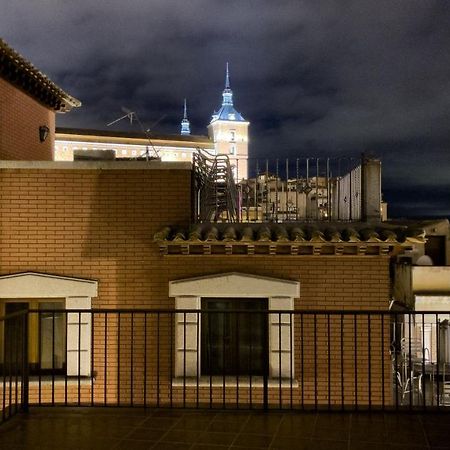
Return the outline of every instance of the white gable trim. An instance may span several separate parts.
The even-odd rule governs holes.
[[[179,280],[169,282],[169,297],[189,296],[198,297],[234,297],[257,298],[283,297],[298,298],[300,295],[300,283],[296,281],[286,280],[241,273],[233,272],[228,273],[199,277]]]
[[[97,297],[98,293],[98,282],[93,280],[78,278],[60,276],[34,272],[20,273],[0,276],[0,298],[14,299],[15,298],[51,298],[74,297]]]

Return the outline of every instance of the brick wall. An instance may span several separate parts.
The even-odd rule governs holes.
[[[387,310],[389,300],[389,260],[387,256],[182,256],[160,256],[157,246],[152,239],[154,233],[167,224],[185,226],[190,222],[190,170],[177,170],[0,169],[0,227],[1,233],[0,274],[33,271],[99,280],[99,296],[92,305],[97,308],[112,307],[173,308],[174,300],[168,297],[168,284],[171,280],[232,271],[300,281],[300,298],[294,302],[297,309],[358,309]],[[340,403],[342,391],[340,371],[344,366],[346,403],[353,403],[355,390],[359,387],[360,400],[367,401],[368,353],[370,346],[377,360],[371,365],[372,401],[379,404],[381,397],[381,358],[385,358],[385,378],[389,381],[389,330],[378,321],[373,324],[375,343],[368,341],[366,318],[357,319],[358,356],[355,361],[355,338],[353,317],[346,318],[344,326],[344,343],[347,354],[341,367],[339,322],[333,321],[328,335],[326,316],[321,316],[317,337],[310,323],[305,322],[303,331],[304,343],[302,350],[297,339],[295,353],[295,370],[298,377],[303,373],[302,384],[295,388],[294,397],[311,403],[327,401],[329,384],[328,369],[330,360],[333,391],[332,402]],[[122,317],[121,342],[117,342],[117,316],[108,322],[108,363],[104,361],[104,316],[96,316],[94,353],[96,377],[95,394],[101,401],[104,397],[105,369],[107,373],[108,403],[117,401],[117,388],[119,379],[121,401],[131,400],[131,377],[135,382],[133,395],[136,403],[142,402],[144,372],[149,381],[148,400],[155,400],[157,395],[156,380],[162,384],[158,394],[166,404],[172,395],[180,402],[183,394],[180,388],[170,389],[171,367],[170,353],[173,346],[173,330],[169,316],[161,316],[159,336],[156,336],[157,318],[149,318],[146,340],[143,335],[144,325],[136,323],[131,337],[130,317]],[[209,389],[202,389],[201,396],[205,401],[210,397]],[[298,320],[295,325],[295,336],[299,337],[302,331]],[[150,356],[144,368],[144,348]],[[196,391],[191,389],[187,397],[195,399]],[[257,388],[253,400],[263,398]],[[283,389],[283,396],[290,398],[290,390]],[[117,350],[120,344],[121,361],[117,361]],[[220,388],[214,396],[220,403]],[[155,361],[156,354],[160,354],[160,364]],[[315,370],[320,376],[315,384]],[[357,381],[354,374],[356,365],[358,369]],[[333,354],[327,353],[329,344]],[[131,353],[134,359],[130,367]]]
[[[53,154],[55,126],[55,112],[43,106],[31,97],[1,78],[0,79],[0,160],[53,160]],[[50,132],[45,142],[40,142],[39,137],[39,126],[44,125],[49,126]]]

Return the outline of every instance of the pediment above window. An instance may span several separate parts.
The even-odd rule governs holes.
[[[241,297],[252,298],[285,297],[298,298],[300,294],[300,283],[296,281],[274,278],[242,273],[233,272],[229,273],[225,273],[172,281],[169,284],[169,297],[189,296],[200,297]]]
[[[61,276],[35,272],[25,272],[0,276],[0,298],[51,298],[74,297],[97,297],[98,285],[97,281],[87,279]]]

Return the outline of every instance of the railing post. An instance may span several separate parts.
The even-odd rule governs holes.
[[[269,367],[269,358],[268,351],[270,347],[268,327],[264,327],[264,337],[265,347],[266,351],[264,351],[264,359],[263,382],[263,408],[266,412],[268,409],[269,402],[268,397],[268,389]],[[266,312],[261,313],[267,316],[267,324],[270,324],[271,316],[270,318],[270,313]],[[281,378],[281,373],[280,376]]]
[[[361,219],[364,221],[381,221],[381,161],[363,154],[361,158]]]
[[[29,329],[28,331],[29,314],[27,311],[23,316],[24,325],[23,342],[22,370],[22,412],[28,412],[29,408],[29,372],[28,349],[28,341]]]

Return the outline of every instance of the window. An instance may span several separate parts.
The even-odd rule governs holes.
[[[206,375],[264,375],[268,372],[267,361],[267,337],[268,327],[267,314],[257,312],[267,309],[267,299],[237,299],[203,298],[202,305],[201,346],[203,350],[201,354],[201,374]],[[233,310],[248,310],[248,313],[229,312]]]
[[[214,371],[225,369],[228,373],[241,374],[247,373],[254,374],[266,372],[272,378],[288,378],[294,376],[294,354],[293,350],[294,328],[293,317],[289,314],[270,314],[271,310],[290,312],[294,309],[294,298],[299,297],[300,282],[238,273],[225,273],[182,280],[170,281],[169,286],[169,296],[176,298],[174,307],[181,312],[176,314],[175,325],[175,377],[190,377],[214,375]],[[237,307],[250,311],[248,315],[242,312],[242,318],[227,316],[229,310]],[[269,310],[269,315],[262,314],[257,318],[260,310]],[[251,365],[245,361],[252,351]],[[192,310],[187,313],[182,310]],[[213,368],[217,363],[219,368]]]
[[[91,299],[97,296],[97,281],[91,280],[31,272],[20,273],[0,276],[0,314],[18,309],[28,309],[39,310],[39,314],[35,313],[29,313],[29,359],[32,365],[31,370],[50,371],[63,371],[70,376],[90,376],[91,340]],[[0,330],[0,353],[6,348],[15,349],[17,340],[12,330]],[[3,358],[0,354],[0,362],[5,361],[7,356]],[[15,339],[12,348],[8,343]],[[19,333],[20,329],[15,326],[15,332]],[[80,312],[69,312],[74,309]],[[67,311],[59,313],[63,308]],[[55,310],[54,314],[48,310]],[[86,310],[85,314],[79,310]]]
[[[235,130],[231,130],[230,133],[230,141],[233,142],[235,141],[236,134]]]
[[[231,145],[230,148],[230,153],[231,155],[235,155],[236,151],[236,147],[235,145]]]
[[[66,315],[62,312],[56,312],[64,309],[64,301],[46,301],[42,302],[32,301],[27,302],[21,301],[19,302],[5,302],[4,307],[4,314],[8,315],[17,312],[32,309],[40,312],[28,315],[29,338],[28,342],[30,369],[30,374],[65,373],[66,369],[66,353],[65,349],[66,333]],[[4,363],[7,366],[22,360],[24,328],[23,319],[6,321],[4,327],[3,345]]]

